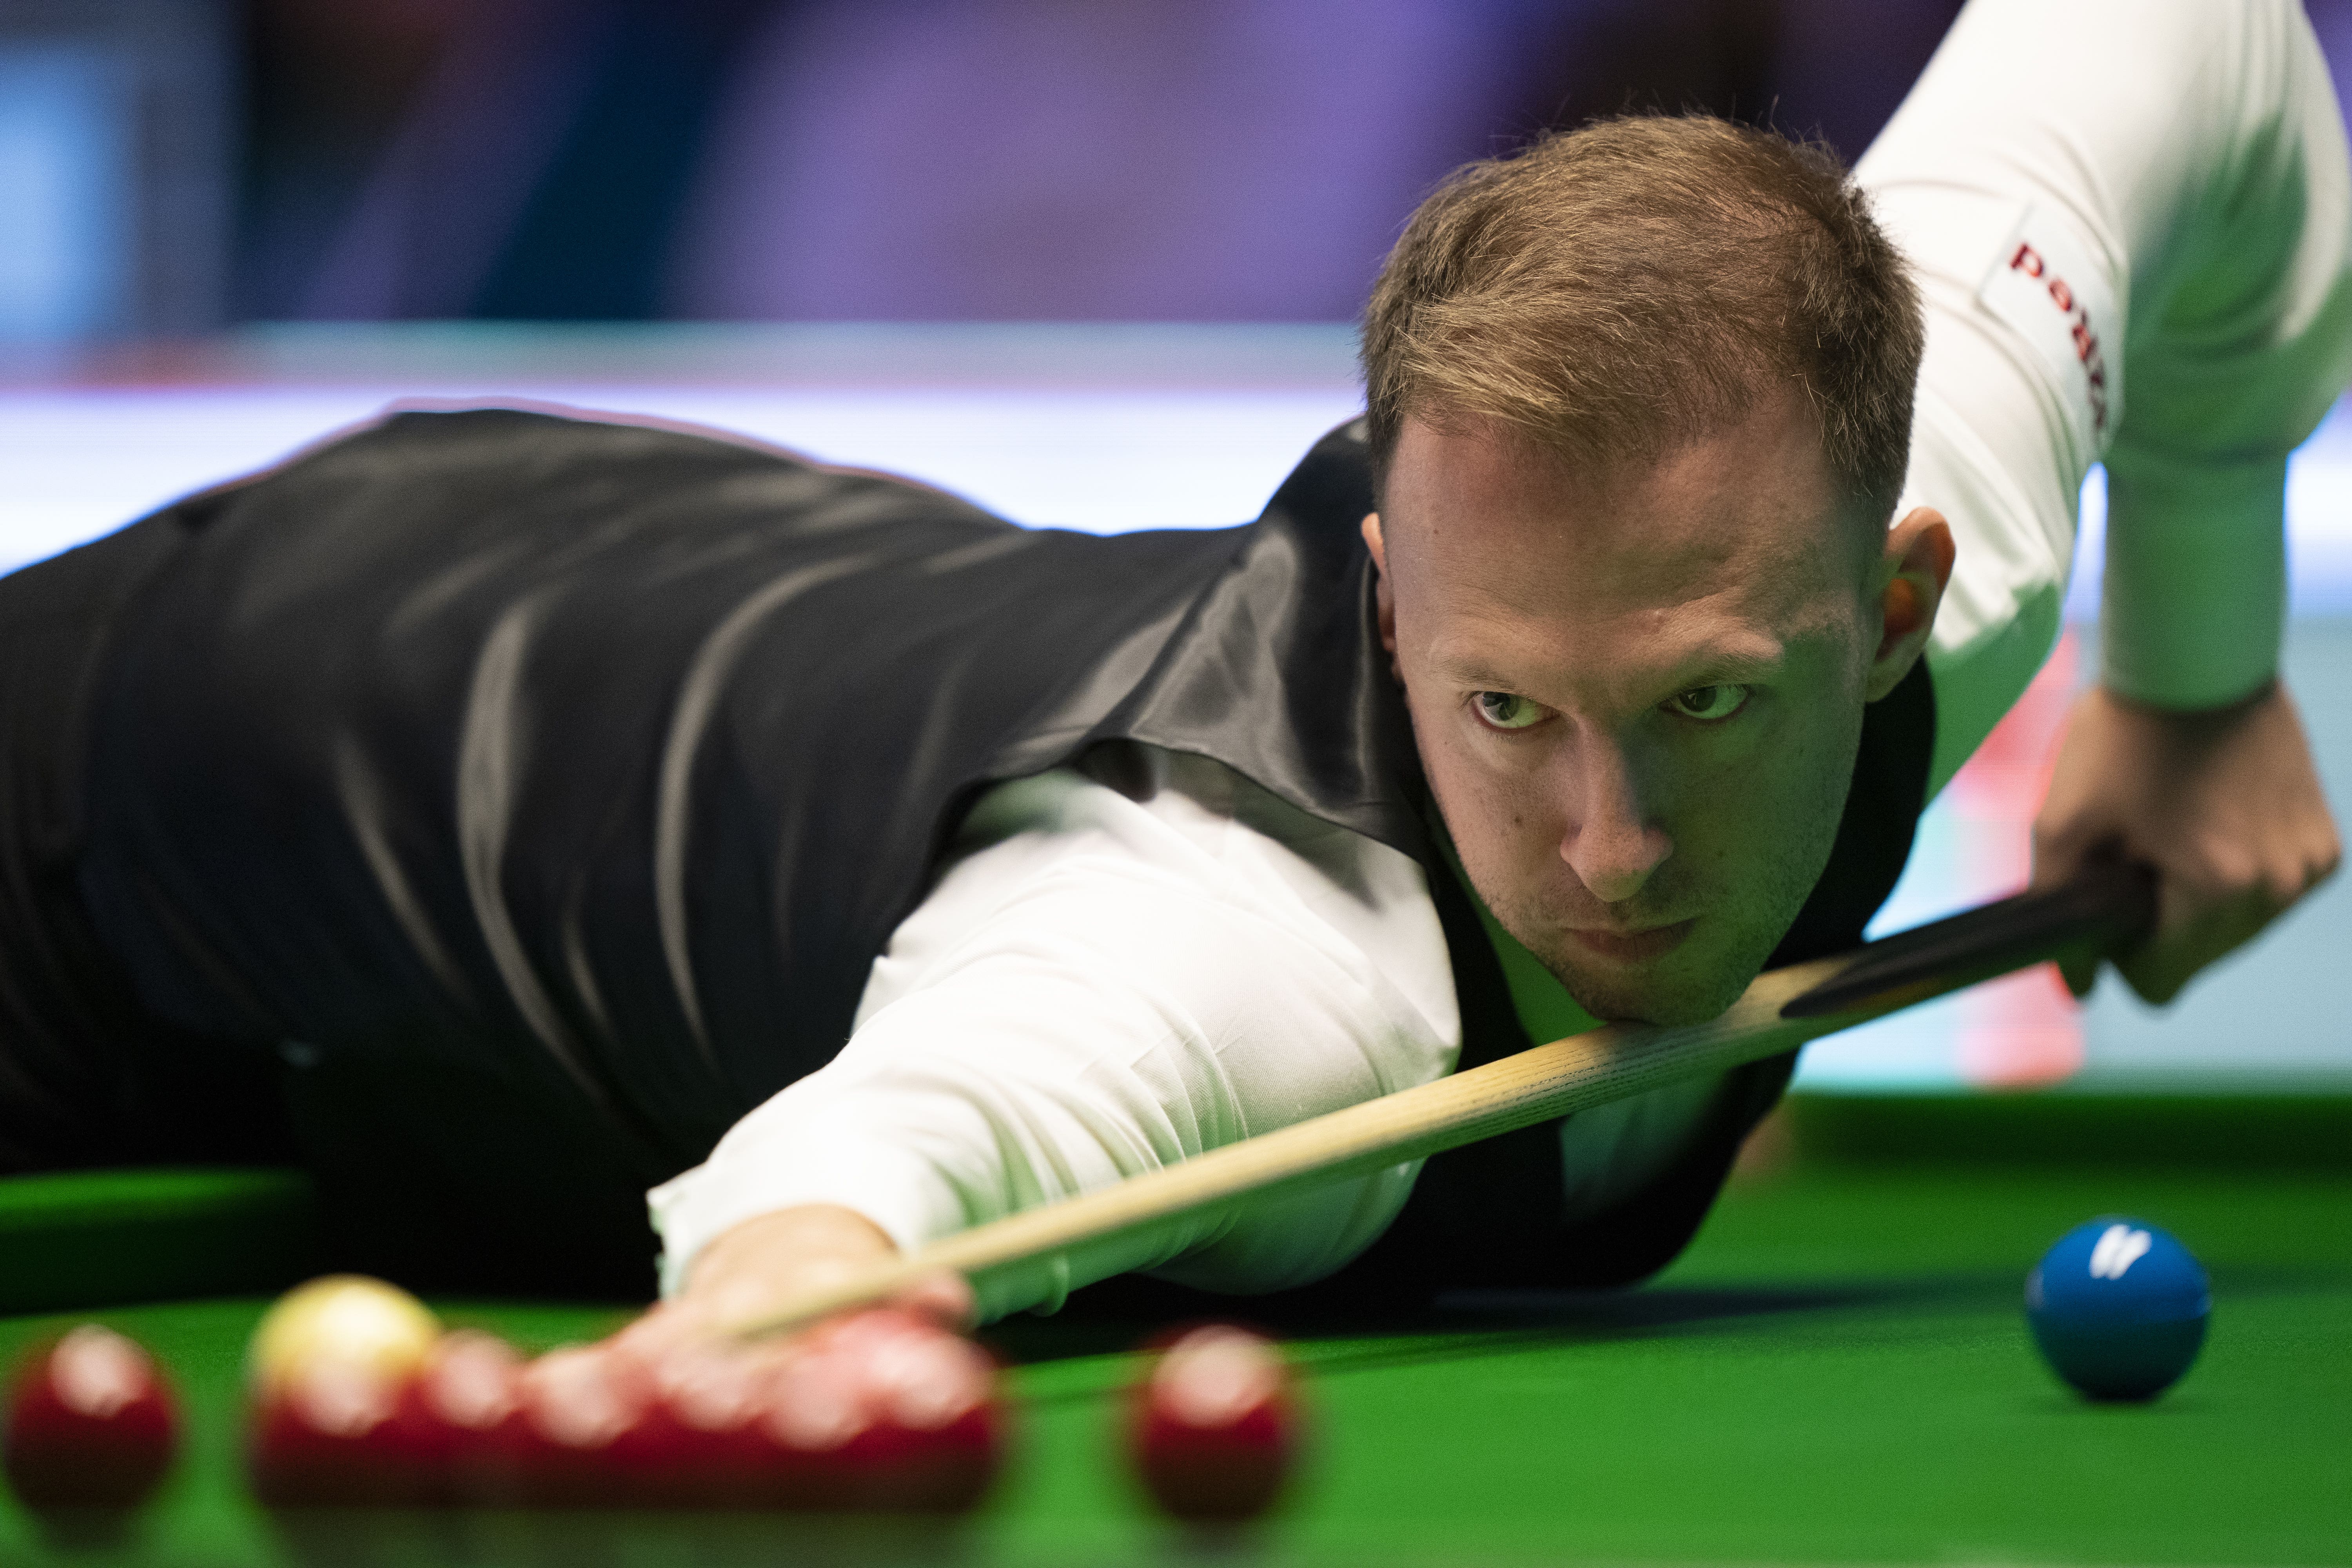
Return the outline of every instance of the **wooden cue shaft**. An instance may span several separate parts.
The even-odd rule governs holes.
[[[1399,1164],[1696,1076],[1725,1071],[1955,989],[2086,945],[2103,949],[2146,925],[2146,889],[2123,888],[2042,936],[2032,951],[1979,942],[1942,958],[1940,969],[1832,1013],[1788,1016],[1783,1008],[1887,944],[1767,972],[1717,1019],[1685,1026],[1610,1025],[1228,1145],[1101,1190],[1061,1200],[982,1225],[733,1324],[728,1330],[745,1338],[789,1331],[845,1310],[886,1300],[922,1278],[948,1271],[971,1277],[1045,1258],[1217,1203],[1336,1181]],[[2004,910],[2047,906],[2051,894],[2006,900],[1947,923],[1996,920]]]

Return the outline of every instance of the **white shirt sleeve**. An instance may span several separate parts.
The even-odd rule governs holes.
[[[1460,1024],[1446,943],[1420,865],[1398,851],[1312,818],[1207,759],[1128,745],[1097,751],[1093,773],[1064,769],[992,789],[964,823],[946,871],[877,962],[848,1044],[835,1062],[780,1092],[730,1130],[706,1163],[653,1191],[649,1204],[664,1245],[664,1290],[674,1292],[700,1247],[742,1219],[801,1203],[839,1204],[868,1216],[904,1250],[1028,1207],[1110,1184],[1240,1139],[1445,1075],[1459,1055]],[[1137,1269],[1211,1289],[1253,1293],[1307,1282],[1335,1270],[1382,1233],[1409,1195],[1418,1163],[1296,1194],[1245,1201],[982,1282],[984,1315],[1056,1306],[1070,1288]],[[1600,1207],[1645,1181],[1680,1153],[1716,1088],[1712,1079],[1581,1114],[1566,1124],[1561,1150],[1570,1212]]]
[[[832,1064],[781,1092],[730,1130],[706,1163],[654,1191],[651,1207],[665,1241],[667,1289],[709,1238],[751,1215],[802,1203],[838,1203],[871,1217],[901,1248],[1171,1163],[1224,1143],[1444,1075],[1459,1053],[1459,1024],[1446,949],[1420,865],[1400,852],[1308,817],[1207,760],[1139,748],[1114,748],[1138,775],[1114,787],[1067,768],[995,788],[966,819],[952,863],[877,963],[849,1043]],[[987,1315],[1055,1303],[1074,1285],[1136,1268],[1222,1290],[1270,1290],[1328,1274],[1377,1237],[1405,1201],[1417,1167],[1401,1166],[1360,1180],[1176,1221],[982,1285]]]
[[[2283,500],[2285,458],[2310,432],[2352,374],[2352,186],[2335,95],[2309,25],[2294,0],[1973,0],[1859,171],[1889,229],[1917,266],[1929,315],[1910,478],[1901,507],[1937,506],[1960,541],[1956,575],[1929,649],[1940,708],[1933,784],[1946,782],[2028,683],[2056,636],[2083,475],[2103,458],[2110,474],[2104,624],[2105,680],[2124,696],[2179,709],[2219,705],[2254,691],[2273,674],[2284,602]]]

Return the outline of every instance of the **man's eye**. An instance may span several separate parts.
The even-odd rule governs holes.
[[[1503,730],[1520,730],[1533,725],[1543,716],[1544,710],[1540,705],[1527,698],[1512,693],[1495,691],[1480,691],[1474,694],[1474,700],[1481,717],[1490,726]]]
[[[1666,710],[1678,716],[1700,721],[1718,721],[1733,716],[1744,707],[1749,696],[1749,688],[1733,683],[1693,688],[1678,694],[1663,705]]]

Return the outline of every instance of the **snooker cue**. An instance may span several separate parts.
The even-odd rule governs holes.
[[[1247,1139],[1114,1184],[982,1225],[728,1326],[742,1338],[791,1331],[842,1310],[882,1301],[924,1277],[950,1271],[971,1278],[1057,1254],[1216,1203],[1340,1180],[1427,1156],[1700,1075],[1719,1073],[1969,985],[2054,958],[2116,952],[2138,942],[2155,924],[2156,877],[2140,865],[2095,865],[2061,887],[2011,897],[1867,944],[1849,953],[1766,972],[1721,1016],[1691,1026],[1606,1025],[1481,1066]]]

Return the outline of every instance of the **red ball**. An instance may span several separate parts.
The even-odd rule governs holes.
[[[851,1361],[809,1347],[796,1352],[762,1381],[758,1415],[750,1434],[758,1443],[752,1462],[758,1480],[754,1496],[759,1506],[803,1510],[840,1511],[856,1508],[860,1466],[856,1449],[872,1427],[872,1417]]]
[[[680,1467],[679,1442],[649,1376],[635,1363],[593,1347],[570,1346],[547,1352],[530,1364],[522,1375],[517,1472],[520,1500],[540,1507],[640,1507],[663,1503]]]
[[[995,1364],[977,1345],[922,1317],[891,1310],[875,1310],[827,1325],[774,1370],[762,1391],[755,1433],[767,1447],[759,1463],[766,1477],[765,1500],[772,1507],[945,1516],[967,1511],[982,1500],[1002,1467],[1005,1424]]]
[[[848,1361],[860,1381],[868,1424],[845,1447],[849,1506],[869,1511],[954,1515],[971,1510],[983,1499],[1001,1468],[1005,1423],[995,1363],[981,1347],[924,1318],[889,1310],[876,1310],[845,1320],[827,1335],[827,1352]]]
[[[740,1356],[714,1356],[669,1367],[659,1393],[660,1410],[677,1458],[667,1478],[667,1500],[680,1507],[741,1509],[790,1506],[790,1486],[780,1474],[791,1462],[761,1426],[775,1373],[761,1363]]]
[[[396,1419],[415,1435],[416,1450],[434,1473],[433,1500],[473,1506],[513,1502],[520,1495],[523,1360],[514,1349],[491,1334],[463,1329],[443,1336],[405,1388]]]
[[[1288,1368],[1274,1343],[1247,1331],[1225,1325],[1192,1330],[1168,1345],[1130,1398],[1129,1455],[1143,1485],[1161,1510],[1181,1521],[1236,1523],[1263,1515],[1277,1502],[1292,1474],[1299,1446],[1299,1415]]]
[[[78,1327],[34,1356],[19,1373],[11,1399],[5,1439],[5,1470],[18,1500],[29,1508],[130,1509],[150,1496],[168,1469],[176,1448],[178,1423],[175,1403],[154,1360],[134,1342],[95,1324]]]
[[[257,1395],[248,1415],[247,1453],[253,1489],[262,1502],[277,1507],[407,1506],[443,1501],[446,1476],[439,1451],[441,1436],[419,1414],[413,1390],[415,1373],[391,1372],[352,1362],[322,1360],[288,1373]]]

